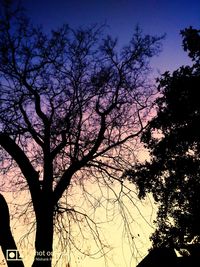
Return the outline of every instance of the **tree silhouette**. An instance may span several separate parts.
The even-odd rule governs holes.
[[[3,186],[8,187],[10,182],[12,191],[17,187],[29,190],[36,221],[36,229],[35,244],[36,256],[32,266],[51,266],[51,256],[54,232],[57,218],[66,212],[75,218],[84,217],[78,221],[89,220],[88,215],[76,210],[66,201],[60,201],[70,194],[70,187],[77,184],[81,184],[84,191],[84,182],[91,178],[100,183],[110,187],[113,182],[119,180],[118,178],[124,168],[125,156],[130,154],[130,149],[127,143],[139,136],[145,126],[145,119],[150,107],[149,100],[153,91],[146,78],[149,71],[149,59],[160,51],[160,38],[143,35],[141,30],[137,28],[129,44],[118,53],[117,40],[104,36],[102,27],[94,26],[84,29],[73,30],[66,25],[48,34],[44,33],[40,27],[33,27],[21,9],[8,1],[4,1],[0,24],[0,119],[1,170],[3,176],[7,179]],[[43,261],[37,261],[37,252],[45,251],[41,257]]]
[[[157,115],[150,122],[141,139],[144,144],[148,149],[150,154],[150,159],[143,164],[139,164],[127,173],[130,179],[138,186],[139,191],[139,195],[142,199],[149,192],[153,194],[155,200],[159,206],[156,223],[158,228],[152,236],[154,246],[173,246],[179,249],[187,249],[191,255],[198,255],[200,242],[200,171],[200,110],[199,94],[200,82],[200,31],[191,27],[182,31],[183,43],[184,50],[187,51],[193,62],[192,66],[181,67],[172,73],[166,72],[159,80],[159,90],[162,95],[156,100],[157,108]]]
[[[0,195],[0,245],[2,249],[4,255],[6,259],[9,257],[8,252],[13,250],[17,250],[17,246],[16,245],[13,237],[11,232],[10,225],[10,219],[9,210],[5,199],[1,193]],[[22,261],[7,261],[8,267],[24,267],[24,265]],[[18,255],[19,257],[21,256],[19,255]]]

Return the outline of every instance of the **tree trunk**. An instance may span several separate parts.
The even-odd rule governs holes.
[[[7,264],[8,267],[24,267],[23,261],[21,259],[20,254],[18,250],[10,228],[10,222],[9,211],[8,206],[5,199],[4,199],[3,195],[0,194],[0,245],[2,249],[2,251],[6,260]]]
[[[51,267],[52,260],[53,244],[53,206],[51,205],[51,201],[49,198],[48,201],[43,201],[42,203],[42,207],[36,213],[36,224],[37,222],[36,232],[35,247],[36,251],[34,261],[32,265],[32,267],[42,267],[40,266],[47,267]]]
[[[22,258],[21,260],[20,254],[18,250],[11,232],[10,229],[6,229],[6,230],[3,235],[1,233],[1,243],[2,251],[6,260],[7,266],[10,267],[24,267],[23,260]]]

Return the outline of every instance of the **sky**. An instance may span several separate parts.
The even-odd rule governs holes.
[[[47,30],[58,27],[64,23],[68,24],[72,27],[87,26],[96,23],[101,24],[105,23],[109,26],[107,32],[113,36],[118,38],[121,45],[125,45],[130,39],[136,25],[139,24],[145,33],[160,36],[166,33],[166,37],[163,41],[163,50],[159,57],[154,59],[152,63],[156,71],[158,70],[162,73],[167,70],[173,71],[181,65],[189,63],[187,55],[183,50],[181,41],[180,30],[190,26],[198,28],[200,24],[200,0],[194,0],[190,1],[182,0],[176,0],[170,1],[160,0],[70,0],[26,0],[24,3],[27,9],[28,13],[31,17],[34,23],[43,25],[44,29]]]
[[[74,28],[91,25],[95,23],[101,24],[105,23],[109,26],[107,32],[113,36],[118,38],[121,45],[126,45],[130,39],[136,25],[139,24],[145,33],[155,35],[161,35],[166,34],[165,40],[163,40],[163,50],[159,57],[153,60],[153,66],[157,71],[162,73],[167,70],[173,71],[182,65],[189,63],[186,53],[182,51],[181,42],[180,30],[190,26],[198,29],[200,25],[200,1],[194,0],[190,1],[180,0],[167,1],[163,0],[160,1],[156,0],[81,0],[24,0],[23,3],[27,10],[27,14],[31,17],[33,23],[42,25],[46,31],[61,26],[64,22]],[[121,260],[122,255],[113,254],[115,264],[108,266],[110,267],[116,266],[121,267],[131,266],[128,263],[126,266],[124,260],[124,266]],[[102,263],[92,262],[88,261],[79,266],[89,266],[104,267]],[[113,242],[120,243],[120,239],[117,239]],[[116,238],[115,233],[109,235]]]

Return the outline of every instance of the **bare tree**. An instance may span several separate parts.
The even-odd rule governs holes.
[[[6,188],[10,183],[21,188],[28,188],[30,195],[36,222],[35,252],[46,251],[42,256],[47,260],[39,261],[35,258],[32,266],[51,266],[51,256],[54,230],[62,224],[59,218],[64,212],[78,220],[79,216],[83,216],[88,220],[93,220],[80,212],[76,212],[74,208],[69,206],[66,199],[71,185],[80,184],[85,195],[85,185],[88,180],[101,182],[112,189],[112,181],[118,180],[122,183],[119,177],[124,168],[125,162],[131,154],[129,142],[134,142],[145,127],[145,120],[149,110],[149,99],[152,94],[152,89],[147,80],[147,75],[149,71],[149,59],[160,51],[160,38],[142,34],[141,30],[137,28],[129,44],[119,52],[117,40],[109,36],[104,37],[102,27],[94,26],[84,29],[74,30],[65,25],[49,34],[45,34],[40,27],[33,27],[20,8],[15,8],[9,4],[5,4],[1,13],[0,30],[0,133],[1,157],[1,173],[8,178],[4,184]],[[120,193],[112,196],[119,198]]]

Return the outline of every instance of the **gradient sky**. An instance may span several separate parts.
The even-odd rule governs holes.
[[[97,23],[101,24],[106,23],[109,27],[107,32],[113,36],[118,37],[121,45],[125,45],[130,39],[136,25],[138,23],[146,34],[161,35],[166,34],[166,38],[163,42],[163,51],[160,56],[153,61],[153,65],[156,70],[160,70],[161,73],[167,70],[173,71],[183,64],[189,63],[186,53],[182,50],[181,41],[180,30],[190,26],[196,28],[200,28],[200,0],[194,0],[190,1],[182,0],[174,0],[172,1],[160,0],[76,0],[23,0],[24,4],[27,9],[29,15],[34,23],[43,25],[44,29],[48,31],[53,28],[56,28],[66,23],[73,27],[85,26]],[[124,267],[125,263],[120,262],[122,254],[118,255],[117,251],[113,251],[115,262],[112,266],[117,266]],[[89,261],[84,263],[80,266],[94,266],[94,262]],[[95,262],[95,266],[104,266],[101,261]],[[120,240],[115,242],[120,244]]]
[[[34,23],[38,24],[42,24],[45,30],[57,27],[64,23],[68,23],[71,27],[86,26],[95,23],[101,24],[106,22],[109,26],[108,32],[115,37],[119,38],[120,44],[126,44],[129,40],[136,24],[139,24],[145,33],[157,35],[166,34],[166,38],[163,42],[163,51],[158,58],[153,61],[154,67],[162,72],[166,70],[173,70],[184,64],[188,63],[187,55],[183,51],[181,47],[181,41],[180,30],[186,27],[191,26],[198,28],[200,25],[200,0],[194,0],[190,1],[182,0],[172,0],[174,1],[156,0],[41,0],[25,0],[24,3]]]
[[[161,72],[168,70],[172,71],[180,66],[189,62],[186,53],[184,53],[181,47],[181,38],[179,32],[186,27],[192,26],[195,28],[200,28],[200,0],[194,0],[189,1],[181,0],[172,0],[174,1],[156,0],[22,0],[33,23],[43,25],[44,29],[48,31],[53,28],[57,28],[64,23],[68,23],[72,27],[85,26],[97,23],[101,24],[105,23],[110,26],[107,31],[114,37],[118,37],[121,45],[126,44],[129,40],[137,23],[147,34],[159,35],[166,34],[166,38],[163,42],[163,51],[160,56],[153,61],[153,66]],[[86,262],[84,266],[95,266]],[[103,265],[94,264],[98,267]],[[117,264],[115,266],[125,267]]]

